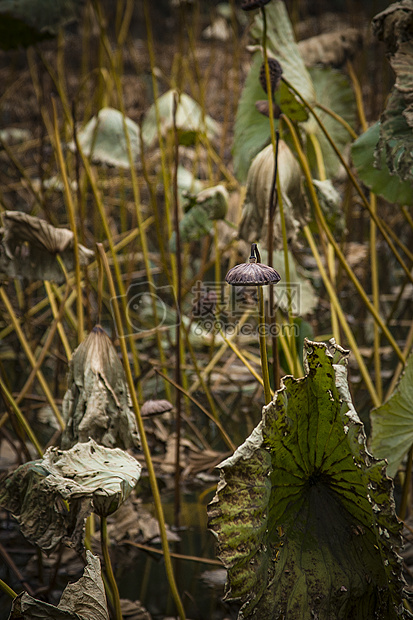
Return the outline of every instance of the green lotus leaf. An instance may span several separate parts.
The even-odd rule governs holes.
[[[402,205],[409,205],[413,204],[413,188],[411,183],[407,181],[403,181],[397,174],[391,174],[386,162],[385,154],[381,151],[379,163],[374,156],[374,151],[379,140],[380,136],[380,123],[378,122],[372,126],[355,141],[352,146],[351,151],[353,162],[356,167],[357,172],[364,184],[376,194],[381,196],[390,202]]]
[[[356,107],[353,90],[347,77],[335,69],[328,67],[314,67],[309,70],[314,85],[316,101],[333,111],[345,120],[349,125],[354,127],[356,123]],[[307,134],[313,134],[318,141],[322,152],[326,176],[331,178],[337,175],[341,163],[317,122],[310,115],[310,120],[303,126]],[[351,141],[351,136],[343,125],[322,109],[316,108],[316,112],[341,154]],[[317,176],[317,168],[315,156],[311,141],[307,136],[307,154],[313,175]]]
[[[228,570],[227,597],[240,598],[243,604],[239,618],[281,619],[290,617],[296,620],[364,620],[368,618],[405,618],[401,562],[397,552],[401,544],[400,525],[395,515],[391,479],[386,476],[384,461],[375,460],[367,451],[363,426],[351,402],[347,381],[346,360],[348,353],[337,346],[305,341],[306,376],[300,379],[285,377],[272,402],[263,409],[263,420],[234,455],[221,464],[221,478],[215,497],[209,506],[209,526],[218,539],[218,554]]]
[[[370,448],[374,455],[380,458],[385,458],[388,462],[388,472],[390,476],[394,477],[403,458],[413,444],[413,354],[408,360],[404,373],[397,387],[391,397],[382,405],[371,412],[372,431]]]
[[[34,598],[25,592],[14,598],[10,616],[10,620],[109,620],[105,591],[101,573],[99,558],[93,555],[90,551],[86,551],[87,564],[82,577],[77,582],[68,584],[64,590],[60,601],[57,607]]]
[[[10,511],[20,523],[22,533],[32,542],[45,551],[52,552],[62,541],[80,551],[83,547],[85,518],[93,511],[104,516],[113,512],[127,499],[140,477],[141,466],[135,459],[120,449],[105,448],[91,440],[86,443],[79,443],[69,450],[65,451],[55,448],[49,448],[42,459],[26,463],[18,468],[6,478],[0,491],[0,505]]]
[[[313,83],[300,52],[296,42],[291,22],[288,15],[284,2],[281,0],[274,0],[266,6],[267,32],[267,47],[269,55],[277,59],[281,66],[283,71],[283,75],[311,105],[315,102],[315,93]],[[261,13],[257,11],[251,31],[252,36],[258,44],[262,44],[263,21]]]

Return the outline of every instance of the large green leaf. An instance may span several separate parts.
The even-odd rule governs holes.
[[[409,359],[404,373],[395,391],[388,401],[371,412],[372,432],[370,448],[374,455],[380,458],[386,458],[388,462],[388,474],[394,477],[404,456],[413,444],[413,354]]]
[[[90,551],[86,551],[87,564],[82,577],[77,582],[68,584],[63,592],[61,599],[57,607],[34,598],[25,592],[14,599],[11,613],[10,620],[109,620],[104,586],[101,574],[99,558],[93,555]]]
[[[245,181],[252,160],[270,140],[270,130],[269,119],[258,111],[255,106],[255,102],[267,98],[259,80],[259,73],[262,60],[261,54],[257,53],[254,58],[244,86],[238,106],[235,120],[233,152],[234,168],[237,176],[241,181]]]
[[[240,598],[243,603],[240,618],[311,620],[365,620],[369,618],[406,618],[402,602],[403,586],[400,560],[396,553],[400,545],[400,526],[395,515],[391,479],[385,475],[385,462],[376,460],[367,452],[363,427],[351,402],[346,375],[346,352],[336,346],[334,351],[324,344],[307,341],[305,347],[307,374],[303,379],[285,378],[272,403],[264,408],[263,420],[234,455],[221,464],[221,478],[216,495],[209,508],[209,526],[218,538],[218,553],[228,570],[227,596]],[[340,350],[344,357],[334,364],[333,358]]]
[[[284,77],[291,83],[310,104],[315,103],[315,95],[313,83],[303,60],[296,42],[291,22],[288,15],[284,2],[281,0],[274,0],[266,7],[267,31],[267,46],[269,55],[275,57],[281,65]],[[251,34],[259,45],[262,43],[263,22],[261,12],[257,12],[253,25],[251,29]]]
[[[87,443],[80,443],[66,451],[55,448],[49,448],[42,459],[25,463],[8,476],[0,490],[0,505],[10,511],[19,521],[22,533],[32,542],[47,552],[52,551],[63,541],[81,551],[83,547],[84,529],[85,518],[93,511],[105,516],[116,510],[122,502],[127,499],[140,477],[141,466],[135,459],[120,449],[111,449],[100,446],[91,440]]]
[[[353,162],[361,179],[369,189],[371,189],[374,193],[383,197],[390,202],[402,205],[409,205],[413,204],[413,185],[408,181],[402,181],[400,177],[396,174],[391,174],[387,165],[385,155],[382,151],[380,155],[380,160],[379,164],[375,161],[374,154],[374,150],[380,138],[380,123],[378,122],[372,126],[355,141],[352,146],[351,151]]]
[[[333,111],[344,119],[350,126],[354,126],[356,122],[356,106],[353,91],[347,77],[335,69],[328,67],[315,67],[310,69],[310,74],[314,85],[317,101]],[[307,134],[313,134],[319,142],[322,153],[327,178],[334,177],[337,173],[341,163],[317,122],[311,117],[304,127]],[[342,153],[346,145],[350,143],[351,137],[343,125],[322,109],[316,109],[317,114],[340,152]],[[311,147],[311,142],[307,139],[307,154],[314,177],[317,170],[314,153]]]

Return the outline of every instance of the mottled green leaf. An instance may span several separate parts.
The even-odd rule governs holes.
[[[380,162],[377,162],[374,157],[374,151],[380,136],[380,123],[377,122],[358,138],[353,144],[351,150],[352,158],[358,174],[363,183],[376,194],[381,196],[390,202],[402,205],[409,205],[413,204],[413,187],[410,181],[402,181],[400,177],[396,174],[391,174],[387,165],[384,151],[380,155]]]
[[[286,376],[272,403],[264,408],[262,421],[236,453],[221,464],[221,478],[216,495],[209,507],[209,526],[218,538],[218,553],[228,571],[227,596],[242,599],[241,618],[317,620],[341,620],[392,619],[406,617],[402,602],[403,588],[400,558],[396,555],[400,544],[400,526],[395,515],[391,479],[385,475],[385,462],[374,459],[366,450],[364,430],[351,402],[346,375],[346,352],[339,348],[307,341],[305,346],[306,376],[300,379]],[[333,355],[343,357],[334,364]]]
[[[310,75],[314,84],[316,101],[333,111],[344,119],[349,125],[354,127],[356,123],[356,106],[353,91],[347,77],[335,69],[327,67],[315,67],[310,69]],[[314,135],[318,141],[321,149],[327,178],[335,177],[341,164],[338,158],[317,122],[310,115],[310,120],[304,124],[306,133]],[[316,107],[316,112],[341,154],[351,140],[350,134],[343,125],[322,109]],[[318,171],[314,152],[310,141],[307,137],[307,154],[314,177]]]
[[[396,389],[388,401],[371,412],[372,432],[370,448],[376,457],[388,459],[388,474],[394,477],[403,458],[413,444],[413,354],[409,359],[402,377]]]

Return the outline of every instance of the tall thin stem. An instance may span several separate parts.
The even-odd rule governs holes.
[[[114,317],[120,344],[125,372],[135,415],[146,464],[154,502],[155,510],[159,526],[162,546],[164,554],[165,568],[172,596],[176,606],[180,620],[185,620],[185,613],[177,588],[173,572],[167,537],[164,515],[157,481],[144,426],[136,393],[129,360],[120,311],[117,299],[114,285],[108,261],[102,244],[97,244],[97,248],[106,274],[110,292],[113,298],[113,302]]]
[[[259,323],[258,327],[259,333],[259,339],[261,362],[262,372],[264,387],[264,392],[265,404],[268,404],[272,399],[270,386],[268,366],[265,334],[266,326],[265,315],[264,300],[262,286],[258,286],[259,312]]]
[[[118,587],[114,575],[109,552],[108,543],[107,520],[106,516],[101,516],[100,519],[101,545],[105,566],[106,573],[113,597],[113,604],[114,602],[116,620],[122,620],[122,616],[120,599]]]

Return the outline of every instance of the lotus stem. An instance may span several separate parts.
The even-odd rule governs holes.
[[[262,372],[264,388],[264,392],[265,404],[267,404],[271,401],[272,397],[269,376],[265,334],[266,326],[264,302],[262,287],[258,285],[259,313],[259,323],[258,327],[259,333],[259,339],[261,363]]]
[[[380,327],[400,360],[405,364],[405,358],[391,333],[381,317],[368,298],[363,287],[349,265],[343,253],[334,238],[322,212],[312,181],[310,172],[308,162],[303,152],[295,130],[291,122],[287,117],[283,117],[290,131],[301,167],[304,173],[313,205],[320,225],[325,232],[329,241],[333,246],[337,256],[364,303],[373,317]]]
[[[5,291],[3,286],[0,286],[0,296],[10,317],[23,349],[33,369],[36,368],[36,360],[22,330],[18,319],[15,314],[11,304]],[[61,428],[65,429],[65,423],[62,417],[51,392],[45,379],[43,374],[40,369],[36,369],[36,374],[42,389],[48,401]]]
[[[370,377],[358,347],[357,342],[352,333],[338,299],[334,288],[329,279],[324,267],[319,253],[313,237],[307,224],[303,230],[317,264],[321,276],[330,298],[331,303],[335,306],[338,318],[349,343],[349,345],[357,361],[360,371],[373,402],[374,406],[378,407],[381,403]]]
[[[185,620],[185,613],[177,588],[173,572],[162,505],[156,477],[143,422],[132,376],[124,334],[120,311],[116,296],[115,288],[107,258],[101,243],[96,245],[106,274],[110,292],[113,298],[113,302],[114,317],[120,344],[125,372],[134,410],[143,451],[148,471],[148,475],[152,491],[156,514],[159,526],[162,546],[164,554],[165,568],[172,596],[174,600],[180,619]]]
[[[112,592],[115,611],[116,620],[122,620],[122,615],[120,599],[118,587],[114,575],[109,552],[108,543],[107,520],[106,516],[101,516],[100,519],[101,545],[103,555],[105,563],[105,568],[109,584]]]
[[[78,336],[78,345],[82,342],[84,335],[84,320],[83,305],[82,284],[80,260],[76,219],[75,210],[67,175],[66,166],[63,157],[59,134],[57,117],[56,104],[53,98],[52,101],[55,150],[64,185],[64,189],[71,230],[73,234],[73,246],[75,273],[77,296],[77,316],[78,322],[77,326]]]
[[[411,493],[412,470],[413,458],[413,444],[408,453],[408,457],[405,471],[405,475],[403,484],[402,497],[399,514],[400,518],[404,520],[408,517],[408,500]]]
[[[14,599],[15,598],[18,596],[16,592],[1,579],[0,580],[0,589],[1,589],[8,595],[12,598]]]
[[[7,388],[0,375],[0,391],[9,404],[13,410],[19,422],[24,429],[28,437],[32,443],[41,458],[43,457],[43,451],[35,435],[28,422],[15,401],[12,395]]]
[[[382,221],[372,209],[361,188],[358,182],[347,163],[332,139],[324,124],[318,116],[314,109],[303,97],[299,92],[286,78],[282,77],[285,83],[301,100],[305,106],[313,115],[339,159],[345,169],[348,176],[359,195],[363,203],[369,212],[371,216],[380,230],[383,236],[406,275],[412,283],[413,281],[413,276],[401,257],[392,241],[386,231]]]
[[[278,199],[278,204],[280,216],[283,245],[285,276],[287,291],[287,308],[288,319],[291,326],[290,346],[292,355],[294,362],[294,375],[298,375],[298,361],[293,328],[291,286],[288,249],[288,243],[284,210],[279,177],[277,173],[276,178],[276,184]],[[262,7],[261,10],[263,22],[263,34],[262,43],[264,59],[265,73],[267,88],[267,95],[269,106],[269,116],[271,139],[275,160],[277,156],[277,143],[274,124],[273,109],[273,100],[267,50],[267,21],[265,7]]]

